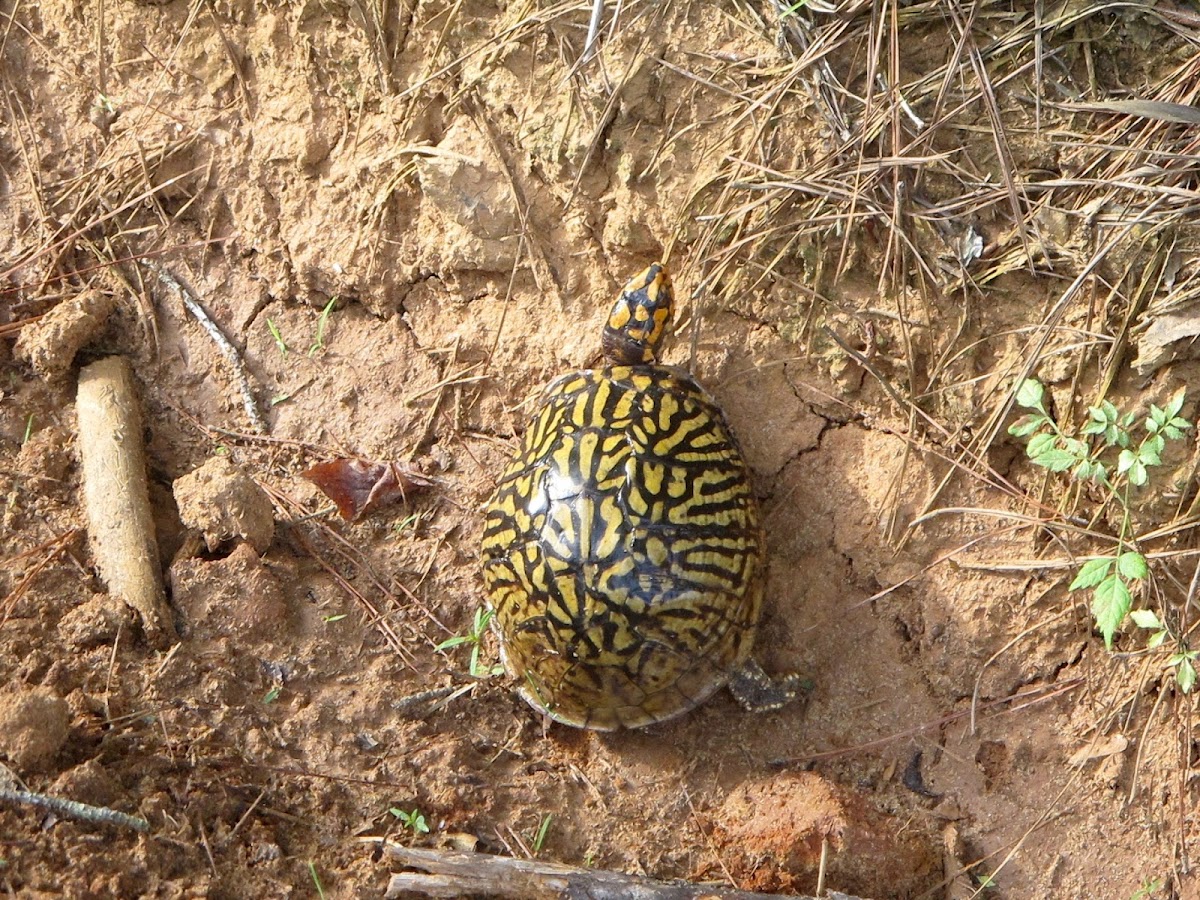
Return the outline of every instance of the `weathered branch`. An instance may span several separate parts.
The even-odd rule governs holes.
[[[177,640],[170,610],[166,602],[149,498],[140,409],[130,365],[123,356],[106,357],[85,367],[80,373],[76,406],[89,536],[100,572],[111,593],[119,597],[139,614],[148,639],[158,647]]]
[[[462,851],[417,849],[386,842],[383,847],[388,856],[405,866],[422,871],[393,874],[384,897],[394,900],[425,897],[440,898],[482,897],[521,900],[816,900],[810,896],[753,893],[720,886],[677,881],[666,882],[624,873]],[[862,900],[837,892],[828,892],[824,900]]]

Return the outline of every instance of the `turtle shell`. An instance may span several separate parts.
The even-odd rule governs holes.
[[[561,723],[602,730],[645,726],[687,712],[722,687],[749,656],[760,616],[765,549],[758,511],[744,458],[717,404],[685,371],[658,365],[619,366],[568,373],[550,384],[490,502],[482,541],[484,579],[504,665],[528,703]]]

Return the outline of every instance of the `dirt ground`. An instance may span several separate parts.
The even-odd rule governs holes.
[[[498,0],[260,3],[249,0],[49,0],[2,5],[3,121],[0,125],[0,782],[145,818],[149,831],[85,822],[24,804],[0,804],[0,890],[22,897],[379,897],[393,868],[366,838],[455,847],[753,889],[815,893],[823,843],[826,887],[871,898],[1197,898],[1193,704],[1130,634],[1107,652],[1064,558],[1096,547],[1050,528],[1066,483],[1032,467],[1006,429],[1013,382],[1036,372],[1068,422],[1103,383],[1119,407],[1144,409],[1197,377],[1193,360],[1131,368],[1137,317],[1192,276],[1195,121],[1111,119],[1129,110],[1065,108],[1072,103],[1141,97],[1192,103],[1200,21],[1170,4],[866,3],[784,19],[770,5],[630,2],[608,11],[597,55],[582,62],[589,9]],[[436,648],[469,630],[483,602],[478,553],[483,506],[543,383],[561,371],[594,364],[607,301],[631,273],[667,254],[683,309],[668,361],[690,367],[724,406],[754,473],[768,531],[770,566],[759,656],[768,672],[802,672],[813,684],[806,703],[751,717],[724,693],[685,717],[636,732],[599,735],[543,723],[490,668],[498,657],[490,634],[481,642],[482,678],[469,674],[470,644]],[[131,359],[141,395],[158,548],[179,641],[157,640],[99,578],[87,533],[74,405],[78,367],[110,353]],[[347,525],[301,471],[342,455],[399,462],[436,479],[431,491]],[[1191,576],[1191,449],[1167,460],[1183,474],[1137,501],[1140,533],[1182,522],[1146,546],[1167,556],[1155,591],[1179,607]],[[249,418],[234,366],[181,300],[183,283],[233,344],[264,427]],[[181,520],[181,506],[257,522],[202,544]],[[1152,138],[1176,148],[1117,178],[1113,147]],[[233,487],[182,477],[226,459]],[[1086,525],[1098,498],[1084,491],[1069,514]],[[1127,286],[1157,265],[1144,297]],[[427,832],[391,813],[419,811]]]

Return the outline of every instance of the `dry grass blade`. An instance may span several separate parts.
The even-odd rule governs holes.
[[[40,554],[40,558],[36,562],[0,602],[0,629],[6,623],[16,605],[28,590],[30,585],[38,575],[48,567],[70,544],[79,533],[79,529],[73,529],[32,549],[8,558],[2,562],[7,565],[18,560]]]

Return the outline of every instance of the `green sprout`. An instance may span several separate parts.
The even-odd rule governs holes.
[[[286,358],[288,354],[289,349],[279,329],[269,316],[266,320],[268,328],[277,347],[282,357]]]
[[[325,348],[324,342],[326,330],[330,316],[337,302],[337,296],[333,296],[324,307],[318,319],[314,342],[310,347],[307,355],[310,359],[319,351]]]
[[[553,816],[549,813],[543,816],[538,829],[535,835],[532,848],[534,857],[541,852],[545,842]]]
[[[401,821],[402,826],[410,830],[415,834],[420,833],[429,833],[430,829],[423,814],[416,807],[410,812],[406,812],[402,809],[397,807],[390,807],[389,812],[394,816]]]
[[[443,651],[464,644],[471,644],[471,652],[469,664],[469,671],[472,676],[478,678],[485,678],[501,674],[503,670],[502,666],[496,665],[489,668],[482,665],[479,658],[483,638],[489,623],[493,615],[493,611],[481,606],[476,611],[471,629],[467,634],[453,636],[437,645],[434,650]]]
[[[325,900],[326,896],[314,862],[309,861],[308,866],[315,887],[320,900]]]

